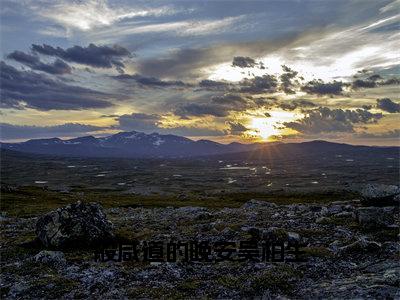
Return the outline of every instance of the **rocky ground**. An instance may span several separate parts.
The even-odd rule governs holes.
[[[327,204],[304,204],[278,205],[270,202],[254,200],[249,201],[239,208],[210,209],[202,207],[160,208],[111,208],[103,211],[99,205],[76,204],[41,217],[21,218],[1,217],[2,230],[1,249],[1,299],[60,298],[126,299],[131,298],[234,298],[270,298],[317,299],[334,298],[341,299],[354,298],[393,299],[400,298],[399,234],[398,187],[368,187],[363,198],[346,201],[338,201]],[[115,240],[163,240],[191,240],[215,242],[221,241],[264,240],[268,238],[300,242],[305,262],[270,262],[244,261],[155,263],[151,262],[102,262],[94,260],[92,240],[99,238],[99,233],[112,234]],[[83,247],[73,241],[81,238],[86,239],[88,245]]]

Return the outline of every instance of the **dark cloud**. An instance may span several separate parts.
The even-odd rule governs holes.
[[[309,111],[304,118],[297,121],[284,123],[285,126],[304,134],[314,134],[334,132],[354,132],[354,126],[358,124],[366,124],[375,123],[384,116],[380,113],[375,114],[363,109],[350,110],[336,109],[332,109],[325,107],[319,107],[319,108]]]
[[[125,81],[134,81],[141,85],[145,86],[162,87],[182,87],[189,86],[189,85],[181,81],[166,81],[153,77],[147,77],[137,74],[132,75],[124,74],[120,74],[122,75],[113,76],[114,79]]]
[[[95,44],[91,44],[87,47],[75,46],[65,49],[59,47],[55,48],[46,44],[40,45],[32,44],[32,51],[39,54],[57,57],[61,58],[67,61],[99,68],[112,68],[113,66],[120,70],[125,67],[122,61],[123,58],[131,57],[132,55],[127,49],[119,45],[109,46],[96,46]]]
[[[287,94],[293,94],[295,93],[294,88],[298,85],[298,81],[294,80],[298,74],[298,72],[293,70],[288,67],[284,65],[282,65],[282,70],[283,68],[284,73],[280,75],[280,79],[281,83],[280,86],[281,90],[285,92]]]
[[[374,74],[370,76],[365,78],[359,79],[354,80],[352,83],[352,88],[354,89],[367,88],[373,88],[381,86],[390,85],[396,85],[400,84],[400,79],[395,77],[386,79],[384,79],[381,75],[377,74]],[[356,78],[359,76],[355,76]]]
[[[245,68],[252,68],[256,66],[257,64],[255,60],[249,57],[237,56],[233,58],[232,66],[234,67]]]
[[[218,105],[205,103],[190,103],[188,104],[180,105],[174,112],[174,114],[181,117],[186,118],[189,116],[202,116],[209,115],[217,117],[224,117],[228,115],[230,111],[226,109],[226,107]]]
[[[355,135],[356,138],[367,139],[399,139],[400,137],[400,129],[394,129],[396,130],[391,130],[386,132],[378,133],[374,133],[362,132]]]
[[[34,70],[39,70],[51,74],[59,75],[71,73],[71,67],[63,61],[57,58],[53,63],[46,64],[48,63],[43,63],[37,55],[33,55],[20,51],[15,51],[6,56],[8,58],[16,61],[29,67]]]
[[[232,122],[230,121],[226,123],[229,125],[229,129],[225,132],[228,134],[235,135],[240,135],[245,132],[249,130],[249,129],[242,124],[238,122]]]
[[[265,92],[271,93],[276,92],[278,84],[277,79],[274,75],[270,75],[266,74],[267,75],[260,76],[256,76],[252,78],[246,78],[241,81],[239,83],[241,87],[240,90],[241,92],[258,94],[256,93],[267,93]]]
[[[41,110],[77,110],[91,108],[103,108],[113,106],[107,99],[111,96],[106,94],[78,86],[68,85],[63,82],[52,79],[43,74],[36,73],[31,71],[21,71],[1,61],[0,65],[1,107],[6,108],[10,108],[21,109],[25,106]]]
[[[227,90],[231,88],[232,86],[232,84],[227,82],[221,81],[207,80],[203,80],[199,82],[199,87],[204,89],[211,90]]]
[[[400,83],[400,79],[395,77],[391,78],[390,78],[386,80],[380,82],[379,84],[382,85],[399,85]]]
[[[265,111],[264,116],[268,118],[272,117],[272,115],[270,113],[266,112]]]
[[[181,117],[186,118],[190,116],[200,116],[209,115],[217,117],[224,117],[228,115],[232,111],[239,111],[244,110],[252,105],[251,104],[252,99],[253,98],[237,94],[233,94],[229,93],[228,94],[212,96],[209,101],[205,102],[197,103],[191,103],[179,105],[177,109],[174,112],[174,114]]]
[[[380,110],[385,111],[391,113],[396,113],[400,112],[400,104],[398,103],[393,102],[391,99],[387,98],[383,98],[381,99],[377,99],[377,108],[382,109]]]
[[[69,136],[83,135],[91,133],[105,129],[105,127],[102,127],[90,125],[75,123],[68,123],[60,125],[48,126],[36,126],[20,125],[16,125],[5,123],[0,123],[0,136],[2,140],[22,139],[39,138],[43,138]]]
[[[310,94],[327,95],[338,95],[342,94],[343,90],[343,88],[348,85],[347,84],[339,81],[335,81],[327,83],[325,83],[321,80],[317,80],[313,80],[308,82],[308,83],[301,87],[301,90]]]
[[[308,108],[317,106],[312,102],[307,100],[295,100],[288,103],[282,103],[278,104],[278,107],[282,108],[284,110],[292,111],[298,108]]]

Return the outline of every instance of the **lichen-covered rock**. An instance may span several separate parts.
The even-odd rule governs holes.
[[[101,206],[96,203],[81,203],[79,200],[78,202],[56,210],[49,213],[39,218],[36,224],[36,233],[39,239],[45,246],[52,247],[62,247],[76,243],[80,243],[85,245],[89,245],[99,241],[113,237],[112,226],[111,222],[108,221]]]
[[[400,188],[395,185],[373,184],[367,184],[361,191],[361,200],[362,204],[370,206],[379,206],[394,205],[398,204],[399,197],[400,193]]]
[[[394,220],[395,208],[393,207],[360,207],[356,212],[357,220],[360,225],[365,228],[381,228],[393,224]]]
[[[58,266],[64,265],[66,262],[66,260],[63,252],[59,251],[51,251],[43,250],[36,255],[34,256],[34,260],[38,262]]]

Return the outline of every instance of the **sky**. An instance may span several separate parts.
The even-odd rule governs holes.
[[[399,42],[400,0],[364,0],[196,1],[116,1],[2,0],[0,9],[1,141],[16,142],[36,138],[70,138],[87,135],[102,136],[125,131],[182,135],[194,139],[208,139],[223,143],[236,142],[246,143],[275,141],[298,142],[317,139],[355,144],[376,145],[399,145],[400,125],[400,85]]]

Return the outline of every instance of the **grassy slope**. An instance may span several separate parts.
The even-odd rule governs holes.
[[[193,194],[189,195],[184,199],[174,196],[163,196],[159,195],[145,196],[120,194],[117,192],[88,192],[84,193],[80,192],[63,193],[52,191],[37,187],[22,187],[14,191],[8,191],[2,192],[0,204],[1,210],[5,212],[10,216],[26,217],[39,215],[68,204],[80,200],[86,202],[100,202],[105,208],[118,207],[133,207],[137,206],[150,207],[164,207],[171,206],[175,207],[190,206],[202,206],[211,208],[238,207],[251,199],[265,200],[279,204],[308,203],[325,203],[340,200],[353,199],[356,195],[349,193],[310,193],[306,194],[296,193],[277,193],[273,194],[255,193],[241,193],[227,194],[211,197],[206,197]]]

